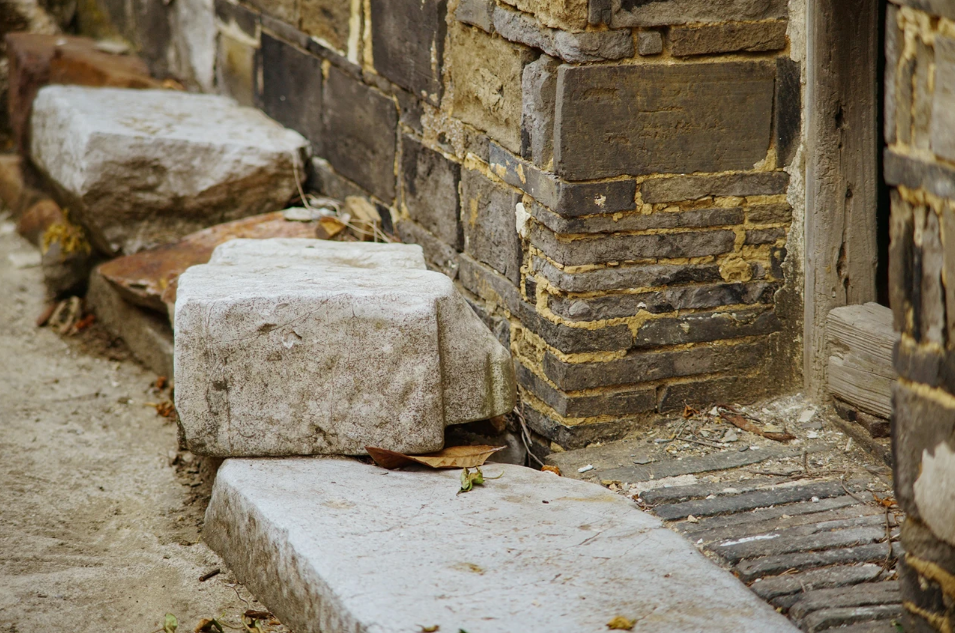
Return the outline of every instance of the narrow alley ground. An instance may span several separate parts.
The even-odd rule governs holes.
[[[220,558],[200,541],[200,529],[211,477],[203,477],[197,461],[177,451],[176,426],[145,403],[168,400],[170,395],[150,390],[157,380],[96,330],[64,339],[48,328],[38,329],[33,323],[44,308],[44,288],[39,267],[24,267],[37,251],[13,232],[13,224],[0,218],[0,444],[3,448],[0,469],[0,629],[5,633],[36,631],[98,631],[145,633],[161,629],[165,613],[177,615],[181,631],[191,631],[202,618],[221,618],[236,627],[247,608],[262,609],[242,586],[230,587],[234,580]],[[203,583],[199,577],[217,568],[222,572]]]

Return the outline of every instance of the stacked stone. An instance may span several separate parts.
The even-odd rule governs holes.
[[[901,534],[906,553],[899,567],[907,619],[905,631],[951,631],[955,625],[955,375],[952,370],[955,353],[955,139],[955,3],[894,0],[887,14],[886,45],[886,129],[885,178],[892,187],[890,274],[891,303],[896,327],[903,334],[896,350],[896,367],[900,377],[894,393],[893,448],[895,459],[895,485],[899,505],[908,515]]]
[[[304,134],[313,145],[312,185],[331,196],[363,195],[376,202],[385,228],[423,247],[430,265],[458,280],[488,323],[515,355],[528,419],[535,431],[568,448],[623,433],[649,415],[717,401],[731,401],[784,389],[795,364],[780,361],[780,293],[792,279],[783,266],[792,211],[787,201],[788,167],[798,144],[800,119],[800,66],[789,57],[787,2],[670,0],[624,8],[599,0],[451,0],[352,0],[217,0],[218,88]],[[765,379],[767,366],[781,379]]]

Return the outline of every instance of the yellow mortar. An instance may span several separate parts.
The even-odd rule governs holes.
[[[906,563],[915,570],[922,576],[938,584],[944,594],[955,600],[955,575],[947,571],[935,563],[915,556],[908,552],[905,557]]]

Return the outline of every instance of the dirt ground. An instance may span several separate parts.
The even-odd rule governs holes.
[[[177,450],[176,426],[147,404],[169,400],[169,390],[155,391],[156,378],[131,360],[122,348],[96,329],[65,338],[48,328],[38,329],[34,322],[45,306],[40,268],[24,267],[33,248],[14,233],[12,222],[0,219],[0,527],[0,629],[3,633],[48,631],[149,633],[161,629],[166,612],[178,616],[180,632],[192,632],[201,618],[224,618],[224,623],[242,629],[239,618],[247,608],[262,609],[242,586],[230,586],[234,581],[225,565],[200,539],[200,529],[209,488],[208,466]],[[202,583],[198,578],[218,567],[221,573]]]

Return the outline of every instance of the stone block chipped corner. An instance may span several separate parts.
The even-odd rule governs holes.
[[[511,356],[468,305],[447,276],[426,269],[421,248],[415,245],[329,242],[305,239],[265,240],[234,240],[218,247],[208,265],[190,267],[179,279],[176,312],[175,369],[177,377],[176,404],[188,445],[193,452],[224,457],[329,454],[363,455],[367,444],[404,452],[430,452],[443,447],[445,427],[510,412],[517,396]]]

